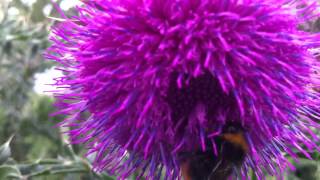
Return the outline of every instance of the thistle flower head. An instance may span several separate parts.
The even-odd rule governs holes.
[[[315,142],[317,135],[313,133],[312,127],[319,127],[320,106],[319,93],[314,90],[319,84],[319,64],[309,49],[319,48],[320,36],[299,30],[299,26],[317,15],[318,5],[315,0],[302,1],[290,0],[86,0],[83,6],[77,7],[78,16],[67,18],[52,29],[52,44],[45,56],[60,63],[65,76],[55,80],[55,85],[63,89],[55,94],[60,109],[59,113],[68,115],[61,125],[70,127],[69,135],[73,143],[87,143],[88,153],[95,153],[94,167],[98,171],[105,170],[122,178],[127,177],[135,171],[148,178],[157,179],[164,173],[167,178],[180,178],[179,153],[208,149],[206,140],[211,140],[220,135],[225,124],[232,122],[238,123],[243,127],[248,145],[248,154],[238,176],[246,177],[249,169],[253,169],[258,177],[264,177],[263,172],[280,177],[282,173],[290,164],[283,152],[297,159],[296,149],[309,158],[309,151],[319,150]],[[81,115],[85,112],[91,113],[87,119]]]

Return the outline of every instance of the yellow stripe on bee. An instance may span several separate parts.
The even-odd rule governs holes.
[[[185,162],[181,165],[181,170],[183,179],[186,180],[191,180],[191,178],[189,172],[190,168],[189,170],[190,166],[189,168],[190,165],[188,164],[191,162],[187,161]]]
[[[242,133],[225,133],[227,134],[223,134],[222,136],[225,140],[237,145],[241,147],[246,152],[248,152],[248,145]]]

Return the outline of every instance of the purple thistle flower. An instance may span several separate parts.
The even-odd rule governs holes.
[[[122,179],[137,171],[143,176],[153,179],[157,179],[164,174],[167,179],[180,178],[179,153],[209,149],[206,140],[212,140],[214,145],[214,138],[221,135],[221,130],[225,124],[232,122],[240,124],[244,129],[245,137],[248,144],[248,154],[238,176],[246,177],[251,168],[260,179],[264,177],[263,171],[280,178],[288,166],[292,166],[283,153],[284,152],[297,159],[296,149],[311,159],[309,152],[319,149],[315,142],[319,139],[312,129],[319,128],[320,112],[319,93],[313,89],[319,86],[319,63],[309,49],[319,48],[320,36],[299,30],[298,26],[318,15],[316,9],[319,7],[315,0],[302,1],[290,0],[87,0],[83,6],[77,8],[79,16],[68,18],[62,14],[65,20],[52,29],[52,44],[45,56],[60,63],[65,76],[57,79],[55,85],[63,89],[55,94],[60,111],[56,112],[68,116],[60,125],[70,127],[69,135],[73,143],[87,143],[88,154],[95,153],[94,168],[98,171],[106,170]],[[90,117],[83,119],[82,112],[90,112]]]

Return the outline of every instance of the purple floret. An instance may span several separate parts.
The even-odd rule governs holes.
[[[291,0],[85,0],[83,6],[77,7],[78,15],[71,18],[64,17],[64,21],[52,28],[51,45],[45,56],[61,64],[60,69],[65,76],[57,79],[55,85],[62,90],[54,94],[60,111],[56,113],[67,115],[60,125],[70,127],[69,135],[72,143],[87,143],[88,154],[95,154],[94,167],[96,171],[106,171],[123,179],[135,172],[150,179],[158,179],[163,176],[169,179],[181,178],[178,156],[181,152],[204,150],[208,148],[205,141],[220,135],[222,127],[228,122],[237,122],[243,126],[249,147],[249,151],[241,170],[240,176],[247,177],[251,168],[259,178],[264,178],[264,172],[281,178],[284,171],[291,166],[284,152],[297,159],[297,151],[310,158],[310,152],[320,151],[315,142],[319,140],[313,130],[319,128],[320,114],[320,96],[316,89],[320,86],[319,64],[312,52],[320,46],[320,34],[305,32],[299,29],[300,25],[318,16],[319,4],[314,0],[303,1]],[[83,116],[89,112],[89,117]]]

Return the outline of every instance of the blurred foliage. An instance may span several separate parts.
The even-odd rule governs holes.
[[[68,144],[67,138],[61,133],[63,129],[54,128],[55,124],[64,117],[50,117],[49,114],[55,111],[54,106],[52,106],[53,99],[48,96],[36,94],[33,90],[35,75],[53,66],[53,63],[45,61],[42,57],[42,53],[49,45],[48,38],[49,28],[53,22],[47,16],[59,17],[52,7],[51,0],[36,0],[33,4],[31,0],[0,0],[0,94],[0,144],[3,143],[0,147],[0,180],[11,179],[59,180],[63,179],[70,180],[80,179],[87,180],[92,180],[99,179],[110,180],[115,179],[103,173],[98,175],[92,171],[90,160],[84,158],[83,154],[82,147]],[[286,179],[301,180],[313,180],[320,179],[319,172],[319,162],[301,159],[301,163],[295,164],[296,170],[287,174]],[[303,25],[303,28],[313,31],[320,31],[320,20]],[[313,156],[316,160],[320,160],[320,155],[316,152]],[[270,180],[275,178],[269,177]]]
[[[93,172],[89,161],[83,157],[80,147],[68,145],[66,138],[61,135],[61,129],[54,127],[58,120],[64,118],[58,116],[50,118],[49,114],[54,112],[53,100],[50,96],[39,95],[33,92],[35,75],[55,65],[51,62],[45,61],[42,56],[43,51],[49,46],[48,38],[49,28],[52,24],[52,20],[45,16],[58,16],[52,9],[52,4],[50,0],[38,0],[31,4],[30,2],[17,0],[1,0],[0,7],[0,98],[0,140],[3,144],[0,148],[0,180],[9,179],[42,179],[55,180],[68,179],[72,180],[77,179],[113,179],[103,173],[98,175]]]
[[[13,145],[18,150],[13,154],[17,159],[22,160],[24,159],[24,153],[20,152],[23,148],[18,146],[23,145],[22,139],[19,132],[22,121],[21,114],[22,110],[29,99],[29,94],[34,85],[34,76],[35,74],[44,70],[51,65],[42,60],[41,52],[49,45],[47,40],[49,23],[38,23],[31,20],[19,6],[14,6],[19,1],[5,1],[3,5],[4,12],[3,17],[0,23],[0,78],[0,107],[5,107],[5,109],[1,110],[3,118],[5,118],[5,121],[1,121],[0,123],[4,128],[0,133],[1,134],[0,139],[3,142],[5,138],[16,132],[16,137]],[[20,14],[12,14],[14,13],[22,13]]]

